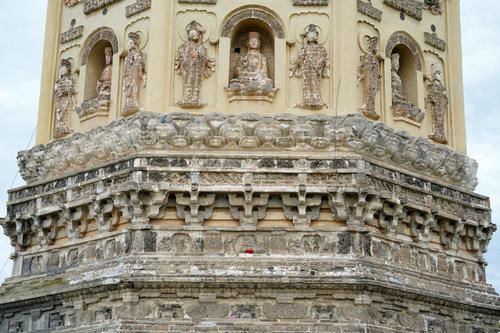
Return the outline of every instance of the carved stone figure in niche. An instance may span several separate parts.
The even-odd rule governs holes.
[[[100,78],[97,82],[96,90],[98,95],[97,99],[98,99],[101,111],[108,111],[110,103],[111,95],[111,90],[112,68],[113,52],[111,47],[105,47],[105,63],[106,65],[101,74]]]
[[[364,103],[360,109],[360,112],[367,117],[376,120],[380,118],[379,114],[377,114],[375,105],[377,92],[380,90],[380,81],[381,77],[378,50],[379,52],[379,38],[375,36],[371,37],[367,36],[368,51],[366,55],[361,56],[361,63],[358,72],[358,84],[363,80],[364,94]]]
[[[447,91],[442,82],[443,81],[441,64],[437,63],[437,64],[432,65],[432,79],[430,83],[428,83],[427,88],[428,93],[426,102],[431,112],[432,127],[432,131],[429,138],[437,142],[445,144],[447,143],[444,126],[445,116],[448,106],[448,100]]]
[[[317,25],[309,24],[301,35],[303,39],[303,45],[299,52],[298,58],[292,62],[290,70],[290,77],[297,77],[302,78],[303,103],[296,106],[311,109],[320,109],[327,105],[322,102],[321,91],[321,79],[324,77],[329,77],[329,62],[325,48],[318,43],[319,32]]]
[[[236,77],[230,81],[230,86],[226,90],[229,96],[238,95],[248,95],[274,97],[276,93],[277,89],[273,87],[273,81],[269,78],[267,62],[266,56],[260,52],[261,44],[260,34],[257,32],[250,32],[248,36],[247,48],[248,48],[247,54],[243,55],[239,60],[234,72]]]
[[[124,73],[123,86],[124,104],[122,116],[128,116],[140,110],[138,100],[141,87],[145,87],[146,83],[145,58],[143,53],[139,48],[139,42],[140,38],[138,34],[134,32],[128,33],[128,54],[125,59],[124,64]]]
[[[82,103],[81,107],[77,107],[75,110],[78,114],[80,118],[88,116],[94,114],[98,112],[108,112],[111,102],[111,86],[112,70],[113,52],[111,47],[106,47],[104,51],[105,67],[102,71],[100,77],[97,81],[96,85],[96,89],[97,97],[87,100]]]
[[[71,76],[71,64],[68,60],[64,59],[61,61],[60,72],[60,78],[55,82],[54,93],[55,115],[56,119],[55,124],[54,138],[57,138],[65,136],[73,132],[73,130],[69,128],[69,121],[71,113],[74,109],[76,100],[75,97],[76,94],[74,81]]]
[[[393,115],[396,117],[404,117],[418,122],[422,122],[424,118],[425,114],[416,106],[409,102],[408,99],[403,90],[403,83],[399,75],[400,63],[400,53],[393,53],[391,57],[392,62],[391,75],[392,99]]]
[[[206,31],[197,21],[193,21],[187,26],[186,30],[188,37],[188,41],[181,45],[178,50],[178,55],[175,62],[175,68],[178,73],[182,74],[183,78],[183,101],[176,103],[180,106],[186,108],[201,108],[206,104],[200,102],[200,92],[203,76],[210,77],[215,70],[215,59],[209,58],[207,53],[207,49],[203,46],[203,35]]]

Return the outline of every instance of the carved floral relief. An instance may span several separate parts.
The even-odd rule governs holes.
[[[424,0],[424,7],[429,9],[432,13],[437,15],[442,13],[442,10],[440,0]]]
[[[317,25],[309,24],[301,35],[303,39],[303,45],[299,52],[298,58],[292,62],[290,69],[290,77],[297,77],[302,78],[303,104],[297,105],[298,107],[316,110],[322,109],[326,105],[323,101],[321,95],[321,80],[325,77],[329,77],[329,69],[330,63],[327,54],[326,49],[318,43],[319,32]]]

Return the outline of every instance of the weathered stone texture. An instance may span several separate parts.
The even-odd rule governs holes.
[[[364,14],[378,21],[381,21],[382,19],[383,12],[380,10],[374,7],[371,1],[358,0],[357,7],[359,12]]]
[[[84,5],[83,10],[86,15],[103,8],[116,2],[120,1],[122,0],[84,0]]]
[[[438,50],[445,51],[446,49],[446,42],[438,37],[437,34],[433,33],[432,34],[430,33],[425,32],[424,34],[425,42],[426,43],[438,49]]]
[[[438,181],[474,189],[477,183],[477,163],[465,155],[443,146],[435,145],[424,139],[411,137],[408,133],[394,130],[383,124],[373,124],[360,115],[351,115],[342,117],[277,115],[272,118],[254,114],[244,114],[236,116],[228,116],[220,114],[195,115],[184,113],[174,113],[163,117],[154,113],[140,113],[133,117],[112,122],[106,129],[96,128],[87,133],[75,135],[63,140],[56,140],[46,145],[37,146],[30,150],[19,152],[18,163],[22,177],[30,183],[57,176],[86,167],[91,167],[123,157],[132,153],[151,150],[167,152],[173,152],[187,149],[193,153],[201,148],[207,148],[215,152],[244,151],[248,157],[258,153],[262,149],[275,151],[280,158],[272,164],[282,168],[300,168],[299,164],[286,163],[287,152],[331,151],[336,150],[338,155],[345,151],[364,156],[410,171],[415,171]],[[182,163],[183,159],[174,158],[170,160]]]
[[[293,4],[299,6],[328,6],[329,2],[329,0],[293,0]]]
[[[72,27],[67,31],[63,33],[61,33],[60,38],[60,43],[63,44],[79,38],[83,36],[84,25],[76,27]]]
[[[413,0],[384,0],[385,4],[395,9],[405,13],[405,14],[414,18],[420,21],[422,18],[423,3],[421,1]]]
[[[217,0],[178,0],[180,4],[181,3],[196,4],[216,4],[217,2]]]
[[[272,118],[249,114],[233,117],[220,114],[194,115],[185,113],[167,114],[140,113],[85,134],[72,136],[23,153],[31,163],[39,156],[38,164],[26,164],[23,174],[30,171],[38,182],[10,191],[7,217],[0,222],[16,250],[14,276],[0,288],[0,309],[2,330],[46,330],[56,328],[63,332],[123,332],[163,330],[170,331],[230,330],[244,328],[263,331],[343,332],[366,328],[374,332],[420,332],[446,327],[450,330],[474,327],[492,331],[500,314],[500,304],[492,288],[486,284],[483,257],[496,226],[492,224],[488,199],[470,192],[472,172],[459,173],[474,162],[449,149],[369,121],[360,115],[339,117],[278,115]],[[37,174],[51,168],[43,154],[60,154],[76,147],[80,150],[50,158],[65,167],[54,174]],[[332,156],[332,134],[336,151]],[[260,153],[271,150],[273,156]],[[262,223],[275,223],[271,228]]]
[[[151,8],[151,1],[153,0],[136,0],[136,3],[130,5],[125,8],[126,12],[126,16],[129,17],[135,15]]]

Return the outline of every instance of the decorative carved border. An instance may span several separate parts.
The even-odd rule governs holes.
[[[148,9],[151,8],[151,0],[136,0],[136,3],[128,6],[125,9],[126,13],[126,17],[129,17],[135,15]]]
[[[222,37],[231,37],[231,33],[238,24],[248,19],[257,19],[262,21],[269,25],[272,28],[274,35],[280,39],[285,39],[285,33],[283,28],[279,20],[272,15],[265,11],[260,9],[248,9],[237,13],[230,17],[225,23],[222,30]]]
[[[404,45],[410,50],[413,55],[417,70],[422,72],[422,63],[420,55],[418,51],[417,45],[406,33],[402,32],[396,32],[388,40],[385,53],[387,58],[391,58],[392,53],[394,49],[398,45]]]
[[[88,56],[93,48],[99,41],[104,40],[110,42],[114,54],[118,53],[119,49],[118,40],[115,34],[112,29],[107,28],[102,29],[102,30],[95,32],[85,47],[85,50],[82,57],[82,65],[86,65],[88,60]]]
[[[401,11],[410,16],[420,21],[422,20],[423,10],[423,4],[414,0],[384,0],[385,4],[397,10]]]
[[[187,151],[195,152],[201,149],[217,152],[241,153],[249,158],[260,154],[263,150],[276,152],[277,156],[289,156],[292,150],[296,154],[313,152],[328,154],[337,149],[369,157],[389,164],[396,168],[401,168],[469,189],[474,189],[477,184],[477,163],[462,153],[454,151],[446,146],[435,144],[426,139],[411,136],[397,131],[383,124],[374,124],[360,114],[337,117],[323,115],[303,116],[294,116],[281,114],[271,117],[254,114],[243,114],[236,116],[230,116],[219,114],[196,115],[185,113],[173,113],[162,116],[157,113],[141,112],[135,116],[114,121],[103,128],[99,127],[84,133],[80,133],[23,151],[18,154],[18,162],[21,176],[29,183],[61,175],[87,167],[92,167],[140,152],[153,151],[174,154],[179,151]]]
[[[442,51],[445,51],[446,49],[446,42],[438,37],[436,33],[430,33],[426,32],[424,33],[425,43],[426,43]]]
[[[381,21],[383,12],[380,10],[374,7],[370,1],[366,2],[362,0],[358,0],[357,7],[359,12],[368,16],[378,21]]]
[[[83,10],[85,15],[87,15],[91,13],[107,6],[116,2],[117,2],[122,0],[85,0]]]
[[[179,3],[194,4],[217,4],[217,0],[178,0]]]
[[[84,25],[76,27],[72,27],[67,31],[65,32],[60,34],[60,43],[63,44],[79,38],[83,35]]]
[[[293,5],[298,6],[328,6],[329,4],[329,0],[293,0]]]

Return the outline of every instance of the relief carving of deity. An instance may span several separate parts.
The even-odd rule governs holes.
[[[75,106],[76,100],[75,96],[76,94],[74,81],[71,76],[71,64],[67,59],[61,60],[60,73],[60,78],[55,82],[54,93],[55,114],[56,120],[55,125],[54,138],[62,137],[72,133],[74,131],[69,128],[69,120],[72,112]]]
[[[327,55],[326,49],[318,43],[319,34],[318,27],[313,24],[309,24],[301,35],[303,39],[303,45],[299,52],[298,58],[292,62],[290,69],[290,77],[294,76],[302,79],[303,103],[296,107],[318,110],[327,105],[322,101],[321,92],[321,81],[323,77],[329,77],[329,61]]]
[[[188,37],[188,41],[181,45],[178,50],[178,54],[175,63],[175,70],[183,76],[183,101],[176,103],[180,106],[186,108],[200,108],[207,104],[200,102],[200,93],[203,76],[210,77],[215,70],[215,59],[208,57],[207,49],[203,45],[203,35],[206,31],[197,21],[193,21],[187,26],[186,30]]]
[[[424,118],[425,114],[416,106],[409,102],[407,97],[403,89],[403,81],[399,75],[400,65],[400,53],[394,53],[391,57],[392,62],[391,65],[391,77],[392,97],[392,101],[393,115],[396,117],[404,117],[412,120],[418,122],[422,122]]]
[[[112,75],[113,53],[112,47],[106,47],[104,51],[105,66],[101,73],[99,78],[96,83],[96,89],[97,97],[85,101],[78,107],[74,109],[78,114],[80,118],[86,117],[93,114],[100,112],[108,112],[111,102],[111,89]]]
[[[430,82],[427,86],[427,96],[426,101],[431,113],[432,131],[429,138],[439,143],[446,144],[447,142],[444,125],[446,112],[448,107],[448,100],[447,91],[443,84],[443,72],[441,64],[437,63],[432,65],[432,78]]]
[[[249,32],[247,46],[248,50],[247,53],[240,58],[234,71],[235,75],[235,78],[231,80],[229,88],[226,88],[226,91],[230,97],[237,95],[263,96],[273,98],[275,95],[278,89],[273,87],[273,80],[269,78],[267,60],[266,56],[260,51],[261,47],[261,40],[259,32]]]
[[[96,90],[98,97],[97,97],[101,111],[108,111],[109,109],[111,97],[111,86],[112,72],[113,52],[111,47],[105,47],[105,67],[101,73],[100,79],[97,82]]]
[[[380,88],[381,77],[379,60],[378,56],[379,46],[379,37],[367,37],[368,47],[368,51],[365,55],[361,56],[361,63],[358,70],[358,84],[363,80],[364,96],[364,102],[360,110],[362,114],[371,119],[377,120],[381,117],[376,111],[376,96]]]
[[[138,101],[141,88],[146,86],[145,56],[139,48],[139,44],[140,36],[134,32],[128,33],[128,54],[125,59],[124,64],[124,73],[123,86],[124,104],[122,116],[127,116],[139,111],[140,107]]]

